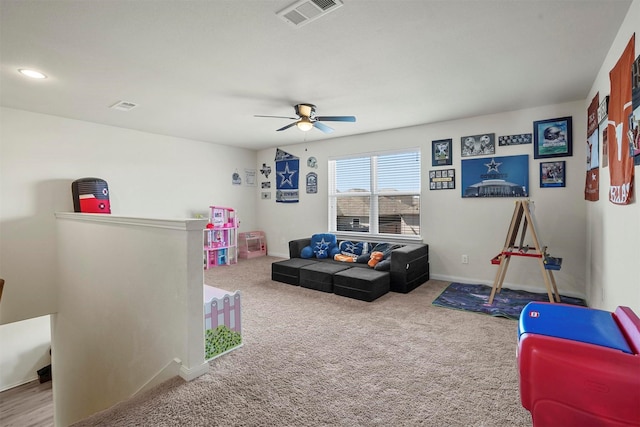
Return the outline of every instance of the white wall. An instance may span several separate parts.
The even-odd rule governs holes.
[[[640,270],[638,266],[640,250],[640,206],[638,202],[638,185],[640,185],[640,168],[635,166],[635,183],[634,202],[626,206],[614,205],[607,200],[610,181],[609,168],[600,167],[600,201],[587,203],[588,228],[587,289],[590,302],[593,306],[613,311],[619,304],[633,308],[636,313],[640,313]],[[640,54],[640,1],[635,0],[631,5],[625,20],[595,80],[583,108],[585,112],[592,98],[598,93],[601,100],[610,93],[609,71],[614,67],[635,31],[635,58]],[[604,121],[600,130],[600,141],[602,141],[602,129],[607,126]],[[602,154],[602,143],[599,150]]]
[[[420,147],[422,154],[422,170],[421,227],[424,242],[430,245],[431,277],[465,282],[492,284],[497,268],[489,262],[503,247],[514,208],[514,198],[461,199],[460,138],[466,135],[495,132],[497,136],[533,132],[533,121],[558,117],[573,116],[573,157],[557,158],[567,162],[567,186],[563,188],[539,188],[539,160],[533,159],[533,144],[503,147],[496,146],[496,156],[530,154],[529,173],[530,195],[536,206],[535,216],[538,228],[537,233],[552,255],[563,257],[563,268],[555,274],[561,292],[566,295],[585,296],[586,230],[587,226],[585,202],[583,196],[586,155],[582,137],[586,132],[586,112],[583,101],[569,103],[375,133],[295,145],[280,148],[300,158],[300,202],[296,204],[283,204],[270,200],[258,200],[257,205],[261,213],[259,222],[267,237],[270,255],[288,256],[287,241],[327,230],[327,158],[333,156],[408,147]],[[431,165],[431,140],[453,138],[453,166],[456,170],[456,190],[429,191],[428,171],[434,169]],[[526,259],[515,259],[511,262],[504,286],[545,291],[544,284],[537,262]],[[318,194],[305,194],[304,177],[311,170],[305,162],[310,155],[318,159]],[[258,152],[258,162],[274,166],[275,148]],[[461,254],[469,254],[469,265],[461,264]],[[269,179],[275,187],[275,178],[271,175]]]
[[[302,186],[299,204],[280,204],[259,198],[260,189],[230,185],[232,172],[259,167],[263,162],[274,167],[275,148],[254,152],[201,142],[144,133],[5,108],[0,108],[0,276],[7,280],[0,310],[0,373],[7,372],[19,351],[13,343],[26,337],[34,337],[32,361],[43,345],[41,337],[48,335],[48,321],[37,321],[38,326],[6,324],[55,312],[57,300],[52,272],[55,266],[53,211],[72,211],[70,185],[73,180],[93,175],[108,180],[114,214],[181,218],[205,210],[210,203],[237,207],[241,220],[241,230],[261,229],[266,232],[270,254],[287,256],[287,241],[327,228],[327,203],[326,159],[330,155],[417,146],[422,148],[425,190],[431,157],[431,140],[453,137],[455,145],[462,135],[495,131],[497,135],[532,132],[532,120],[571,115],[574,121],[574,156],[568,159],[567,187],[563,189],[538,189],[538,161],[530,160],[530,186],[541,236],[553,254],[564,258],[564,268],[556,275],[561,293],[587,295],[590,305],[610,310],[624,304],[640,313],[640,274],[637,266],[640,209],[637,202],[623,208],[607,202],[608,169],[602,169],[600,202],[583,201],[586,121],[586,106],[596,92],[602,97],[609,93],[608,73],[634,31],[640,34],[640,2],[635,0],[585,101],[391,131],[280,148],[300,157],[303,176],[312,169],[306,168],[306,158],[314,155],[319,161],[319,194],[306,195]],[[487,283],[492,282],[495,270],[488,262],[502,246],[513,207],[511,199],[462,200],[458,189],[451,191],[424,191],[422,202],[424,241],[430,244],[432,277]],[[536,265],[522,261],[512,263],[504,285],[528,288],[542,288]],[[531,154],[531,146],[499,147],[497,155]],[[458,187],[460,182],[460,151],[453,155]],[[13,383],[12,379],[0,374],[0,391]],[[461,253],[469,254],[470,265],[459,264]],[[258,173],[258,182],[269,180],[275,188],[273,171],[268,180]],[[636,39],[636,56],[640,50]]]
[[[51,357],[49,353],[51,344],[50,321],[50,316],[48,315],[0,326],[0,342],[2,346],[0,353],[0,385],[0,392],[22,384],[26,382],[38,379],[37,371],[51,363]]]
[[[82,177],[98,177],[108,181],[113,215],[121,215],[178,218],[191,217],[193,212],[206,212],[210,204],[235,207],[238,211],[241,230],[249,231],[256,228],[256,187],[231,185],[233,171],[256,168],[256,155],[254,151],[177,138],[163,136],[6,108],[0,108],[0,275],[6,281],[0,307],[0,325],[54,313],[58,303],[55,282],[56,257],[54,211],[73,212],[71,182]],[[11,345],[5,345],[4,338],[11,340],[12,333],[8,329],[0,334],[0,346],[8,358],[12,358]],[[0,373],[5,371],[4,359],[0,357]],[[8,386],[0,376],[0,389]],[[40,343],[38,339],[32,344],[35,352]],[[32,334],[38,337],[45,331]]]
[[[206,220],[156,220],[97,214],[57,213],[56,217],[59,296],[58,312],[52,316],[53,393],[56,425],[65,426],[129,398],[176,358],[181,361],[181,375],[188,380],[208,371],[205,361],[203,307],[203,265],[202,242]]]

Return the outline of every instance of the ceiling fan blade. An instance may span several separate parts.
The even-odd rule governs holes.
[[[285,119],[296,120],[299,118],[295,117],[275,116],[267,115],[254,115],[254,117],[269,118],[280,118]]]
[[[354,116],[318,116],[314,118],[319,121],[331,121],[350,122],[356,122],[356,117]]]
[[[297,122],[294,122],[281,128],[276,130],[277,131],[282,131],[287,129],[291,127],[296,125]]]
[[[315,121],[314,123],[313,121],[313,126],[323,132],[329,134],[327,133],[331,133],[335,130],[334,129],[317,121]]]

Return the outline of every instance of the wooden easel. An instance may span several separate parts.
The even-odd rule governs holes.
[[[492,264],[499,264],[492,290],[488,303],[492,304],[496,293],[500,292],[502,287],[509,263],[512,256],[517,256],[533,258],[537,259],[544,279],[550,303],[560,302],[560,297],[552,271],[561,269],[562,258],[550,257],[546,252],[546,246],[542,246],[536,232],[534,224],[533,213],[530,206],[534,202],[526,201],[516,201],[516,205],[503,249],[497,256],[492,259]],[[533,248],[528,245],[523,246],[527,228],[533,240]],[[519,245],[515,245],[519,233],[520,235]]]

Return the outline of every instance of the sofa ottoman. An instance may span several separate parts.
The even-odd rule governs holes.
[[[316,263],[314,260],[297,258],[293,258],[286,260],[272,263],[272,280],[294,285],[299,285],[299,272],[301,267]]]
[[[335,294],[360,300],[370,302],[389,292],[390,288],[390,276],[388,272],[377,271],[372,269],[360,268],[353,268],[335,273],[333,280],[333,290]]]
[[[334,274],[347,269],[351,269],[351,265],[346,265],[327,262],[314,262],[314,263],[300,267],[300,276],[299,285],[306,288],[323,291],[324,292],[333,292],[333,276]]]

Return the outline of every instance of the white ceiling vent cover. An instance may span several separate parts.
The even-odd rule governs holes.
[[[300,0],[277,13],[278,16],[285,21],[295,27],[300,27],[342,6],[343,4],[341,0]]]
[[[113,104],[110,108],[122,111],[129,111],[134,108],[137,107],[137,104],[130,102],[122,101],[120,101],[115,104]]]

